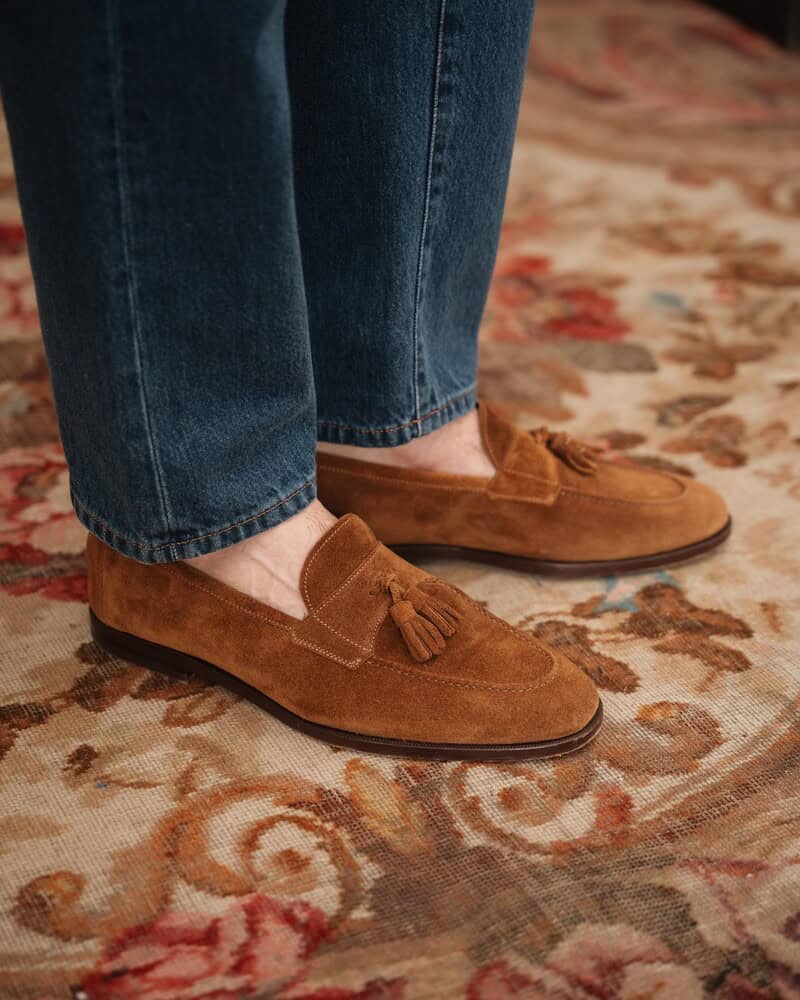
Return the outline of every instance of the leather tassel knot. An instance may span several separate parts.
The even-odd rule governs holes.
[[[392,619],[398,628],[412,657],[419,662],[424,662],[444,651],[446,639],[455,634],[459,614],[454,608],[445,602],[422,591],[417,586],[404,591],[397,579],[393,578],[386,583],[393,602],[389,610]]]
[[[541,427],[530,432],[535,442],[543,445],[575,471],[583,475],[591,475],[597,470],[597,458],[603,450],[587,443],[573,438],[564,432],[555,432],[546,427]]]

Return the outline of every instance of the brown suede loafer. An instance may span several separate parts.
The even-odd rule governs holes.
[[[527,432],[510,423],[492,406],[481,402],[479,413],[484,445],[497,470],[493,478],[485,479],[429,471],[401,469],[318,452],[318,490],[321,501],[333,512],[353,511],[366,520],[383,542],[407,558],[456,556],[538,573],[559,576],[605,575],[634,571],[687,560],[715,548],[729,535],[731,521],[724,501],[714,490],[687,477],[637,467],[600,461],[596,449],[546,428]]]
[[[351,514],[340,520],[313,548],[302,571],[302,591],[310,614],[300,621],[234,590],[184,563],[145,565],[125,557],[90,535],[88,545],[90,611],[94,639],[111,654],[169,674],[190,674],[223,686],[254,702],[290,726],[327,742],[367,751],[440,759],[505,760],[563,755],[586,745],[600,729],[602,709],[594,683],[556,650],[493,616],[462,592],[420,571],[381,545],[363,521]]]

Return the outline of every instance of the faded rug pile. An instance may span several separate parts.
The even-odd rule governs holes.
[[[311,1000],[714,998],[800,998],[800,62],[706,9],[689,4],[594,0],[543,0],[537,18],[500,254],[483,332],[482,391],[530,426],[543,423],[598,440],[614,459],[696,474],[724,492],[733,510],[734,534],[718,555],[668,572],[561,584],[470,564],[430,566],[499,614],[559,646],[599,683],[606,706],[606,729],[592,747],[572,758],[529,765],[406,763],[337,751],[303,737],[226,692],[168,680],[109,658],[90,642],[85,601],[84,533],[71,513],[6,139],[0,146],[0,992],[2,1000],[228,1000],[275,997]]]

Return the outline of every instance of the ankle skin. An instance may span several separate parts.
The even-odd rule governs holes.
[[[298,619],[304,618],[308,612],[300,587],[302,568],[311,549],[336,522],[336,517],[316,500],[302,511],[278,525],[244,541],[209,554],[187,560],[186,563],[234,589]]]
[[[483,444],[477,410],[473,410],[424,436],[413,440],[405,444],[389,448],[372,448],[322,442],[318,443],[318,452],[397,468],[422,469],[480,477],[491,477],[494,473],[494,468]]]

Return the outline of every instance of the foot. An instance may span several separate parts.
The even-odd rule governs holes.
[[[491,405],[482,402],[478,411],[406,446],[390,449],[320,449],[317,464],[319,496],[334,512],[355,512],[369,524],[383,542],[409,558],[456,555],[531,572],[561,576],[609,575],[681,562],[714,548],[726,538],[731,524],[724,500],[712,489],[694,479],[633,465],[603,461],[596,449],[546,428],[529,432],[510,423]]]
[[[298,619],[304,618],[308,612],[301,590],[301,574],[306,558],[313,547],[335,523],[337,519],[316,499],[300,512],[276,526],[246,540],[209,554],[186,560],[188,564],[234,589]]]
[[[310,613],[299,621],[184,563],[145,565],[122,555],[90,535],[87,548],[91,618],[94,639],[110,653],[184,679],[187,674],[227,687],[297,729],[326,741],[360,750],[440,759],[509,760],[559,755],[585,746],[598,731],[602,715],[597,690],[589,678],[556,649],[498,619],[458,589],[419,570],[382,546],[361,519],[350,515],[339,520],[313,547],[303,567],[300,586]]]
[[[426,435],[399,446],[388,448],[369,448],[321,442],[318,446],[319,451],[347,458],[400,468],[429,470],[485,478],[491,478],[495,472],[494,466],[485,449],[481,433],[477,410],[473,410]]]

